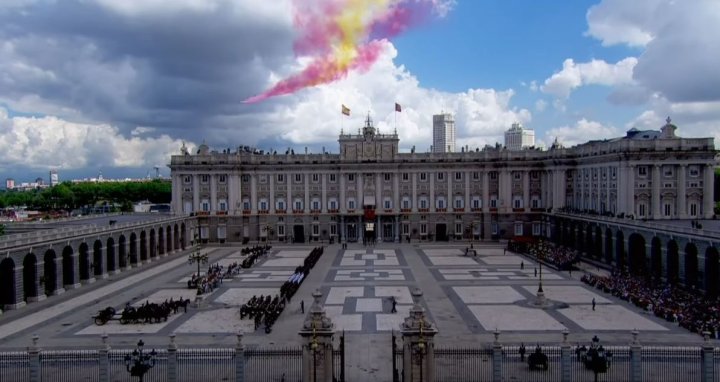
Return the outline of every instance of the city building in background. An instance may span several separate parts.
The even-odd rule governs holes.
[[[6,178],[5,188],[8,190],[11,190],[15,188],[15,180],[12,178]]]
[[[50,182],[50,186],[53,187],[59,184],[59,178],[57,170],[50,170],[49,178]]]
[[[709,219],[713,217],[713,182],[716,163],[713,138],[683,138],[675,135],[675,126],[669,122],[659,131],[629,130],[625,136],[589,142],[568,148],[555,144],[551,149],[512,151],[490,146],[483,149],[444,153],[400,153],[398,134],[378,134],[369,117],[360,134],[339,135],[340,154],[259,153],[255,150],[213,151],[204,143],[194,155],[185,150],[171,157],[172,213],[198,215],[201,239],[211,241],[274,240],[300,242],[341,239],[351,241],[443,240],[469,238],[488,240],[524,236],[550,236],[551,221],[567,213],[595,218],[599,216],[637,220]]]
[[[535,135],[534,130],[525,128],[519,123],[513,123],[510,129],[505,132],[505,146],[508,150],[512,150],[516,151],[535,146]]]
[[[453,115],[449,113],[442,113],[437,115],[433,115],[433,140],[432,151],[436,153],[450,153],[455,152],[455,142],[456,136],[455,121]]]

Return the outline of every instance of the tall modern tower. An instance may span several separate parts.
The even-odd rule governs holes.
[[[444,114],[433,115],[433,146],[432,151],[437,153],[444,152],[455,152],[455,138],[456,136],[455,123],[453,115],[448,113],[442,113]]]
[[[57,170],[50,170],[50,186],[52,187],[56,186],[59,182],[59,179]]]
[[[505,132],[505,146],[508,150],[512,150],[516,151],[521,150],[524,148],[531,147],[535,145],[535,136],[533,130],[524,128],[520,123],[513,123],[510,129]]]

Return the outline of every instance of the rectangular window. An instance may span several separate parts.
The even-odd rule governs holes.
[[[355,174],[348,174],[348,181],[352,182],[355,181]]]
[[[300,201],[295,201],[295,208],[293,209],[298,210],[302,210],[303,208],[303,203]]]
[[[207,200],[203,200],[201,206],[202,211],[206,211],[204,212],[210,211],[210,204]]]
[[[277,206],[278,210],[284,211],[285,209],[285,205],[284,201],[278,201]]]
[[[352,210],[353,209],[355,209],[355,201],[353,200],[349,200],[348,203],[348,208]]]
[[[329,179],[330,183],[335,183],[336,181],[336,174],[329,174]]]
[[[401,208],[405,209],[409,209],[410,207],[410,203],[408,199],[406,199],[402,201],[402,205],[403,207]]]
[[[444,172],[438,172],[437,175],[437,180],[439,181],[443,181],[444,179]]]
[[[420,173],[419,175],[420,181],[426,181],[427,179],[427,174],[425,173]]]
[[[667,203],[665,204],[664,205],[664,216],[668,217],[671,216],[671,212],[672,208],[671,204]]]
[[[689,207],[690,212],[690,216],[692,216],[694,217],[698,215],[698,205],[695,203],[690,203]]]
[[[645,166],[638,166],[638,172],[639,176],[647,176],[647,167]]]
[[[209,182],[209,175],[204,174],[202,175],[201,176],[201,183],[205,184]]]
[[[513,208],[517,209],[522,208],[522,200],[520,199],[515,199],[513,202]]]
[[[338,209],[337,208],[337,202],[335,200],[331,200],[329,204],[329,208],[332,210]]]
[[[278,174],[277,177],[277,183],[283,183],[285,182],[285,178],[284,174]]]
[[[514,228],[514,232],[515,236],[522,236],[523,234],[523,223],[515,223]]]
[[[285,236],[285,226],[283,225],[278,225],[277,228],[278,236]]]
[[[522,174],[523,173],[515,171],[517,172],[513,172],[514,181],[515,180],[521,180],[522,178]]]
[[[642,203],[638,205],[638,215],[641,217],[645,217],[646,213],[646,205]]]
[[[410,231],[409,228],[409,224],[403,224],[402,227],[402,232],[404,235],[408,235]]]
[[[671,166],[664,166],[663,169],[663,173],[665,177],[672,177],[673,175],[673,167]]]
[[[268,208],[268,203],[265,201],[261,201],[260,204],[260,208],[258,208],[262,211],[266,211]]]
[[[472,173],[472,179],[475,180],[479,180],[479,172],[476,171]]]
[[[312,174],[312,182],[314,183],[318,183],[319,181],[319,174]]]
[[[390,200],[385,200],[384,203],[384,209],[389,209],[391,208],[391,204]]]
[[[391,175],[390,173],[386,173],[382,175],[384,175],[384,181],[390,181],[391,179]]]
[[[222,184],[226,183],[226,175],[219,175],[219,176],[218,180],[220,184]]]
[[[313,224],[312,227],[312,235],[314,236],[318,236],[319,234],[319,224]]]
[[[455,180],[458,181],[462,180],[463,179],[462,176],[462,172],[455,172]]]
[[[532,234],[533,236],[537,236],[541,235],[541,227],[540,223],[533,223],[532,226]]]
[[[531,179],[536,180],[538,180],[540,176],[540,173],[537,171],[532,171],[531,174]]]
[[[461,235],[462,233],[462,223],[456,223],[455,226],[455,234],[457,235]]]
[[[419,205],[420,203],[420,208],[422,209],[426,209],[427,207],[427,200],[423,199],[421,199]]]
[[[331,224],[330,227],[330,235],[333,236],[337,236],[337,225],[335,224]]]
[[[479,199],[473,199],[472,202],[472,208],[477,209],[481,208],[481,204]]]
[[[186,184],[190,184],[192,181],[192,177],[188,175],[184,176],[184,183]]]
[[[442,199],[438,199],[437,202],[437,208],[441,209],[445,208],[445,201]]]
[[[295,182],[297,183],[301,183],[302,181],[302,174],[295,174]]]
[[[250,176],[246,174],[247,175],[242,175],[241,177],[241,181],[244,183],[250,182]]]
[[[316,200],[312,202],[312,209],[315,210],[319,210],[320,208],[320,202]]]
[[[227,205],[225,201],[220,201],[219,204],[219,210],[222,211],[226,211],[227,209]]]
[[[409,173],[403,173],[402,176],[402,181],[409,181],[410,175],[409,177]]]
[[[461,209],[459,208],[463,208],[463,200],[461,199],[456,199],[455,202],[455,207],[453,208]]]
[[[250,201],[248,200],[244,200],[243,203],[243,210],[249,210],[251,209],[250,205]]]
[[[421,235],[427,235],[427,225],[425,223],[421,223],[423,224],[420,224],[420,231]]]
[[[493,198],[491,198],[490,203],[490,208],[497,208],[497,199]]]
[[[532,207],[530,207],[534,209],[539,208],[539,200],[537,199],[532,199]]]
[[[493,180],[497,180],[497,175],[499,174],[495,171],[493,171],[489,173],[490,179]]]

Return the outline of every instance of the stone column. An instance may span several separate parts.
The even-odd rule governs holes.
[[[431,172],[429,174],[428,172],[429,180],[429,204],[430,212],[434,212],[436,211],[435,206],[435,193],[434,186],[436,174],[437,173]]]
[[[430,322],[425,315],[425,311],[421,303],[422,291],[417,287],[412,293],[413,299],[415,303],[411,309],[408,316],[401,325],[401,331],[403,342],[403,382],[434,382],[435,359],[434,356],[434,337],[437,333],[433,323]]]
[[[275,214],[276,209],[274,185],[276,174],[272,173],[267,175],[269,179],[268,178],[269,184],[269,208],[270,214]]]
[[[235,382],[244,382],[244,372],[245,362],[244,347],[242,341],[243,336],[242,332],[237,332],[237,341],[235,351],[235,358],[236,366],[235,364],[236,375]]]
[[[561,345],[561,382],[572,382],[571,373],[571,363],[572,361],[570,345],[567,340],[569,332],[566,328],[562,331],[563,337],[563,341]]]
[[[711,219],[714,214],[713,204],[714,192],[713,194],[714,186],[714,169],[711,164],[707,164],[704,171],[703,188],[703,215],[705,219]]]
[[[177,352],[177,346],[175,340],[176,334],[172,332],[169,336],[170,341],[167,349],[168,353],[167,357],[167,382],[177,382],[178,378]]]
[[[702,346],[702,350],[701,371],[701,382],[709,382],[716,381],[716,377],[720,377],[720,376],[714,376],[714,348],[713,344],[709,340],[710,332],[704,330],[703,335],[704,341]]]
[[[463,174],[465,182],[464,186],[465,190],[465,192],[463,204],[463,208],[464,212],[469,212],[471,207],[470,184],[470,177],[472,176],[472,172],[467,171],[463,173]]]
[[[380,242],[383,240],[382,234],[381,219],[380,215],[376,215],[376,226],[375,230],[376,234],[376,239],[379,243]]]
[[[524,169],[523,174],[523,207],[526,212],[530,211],[530,182],[529,171]]]
[[[56,273],[54,278],[55,280],[55,289],[52,293],[52,295],[59,295],[65,292],[65,289],[62,283],[63,281],[63,263],[62,252],[59,257],[56,255],[54,260],[55,262],[55,267]],[[46,281],[48,278],[46,274]]]
[[[322,294],[317,288],[312,294],[314,301],[305,320],[302,329],[298,332],[303,339],[303,382],[333,382],[333,345],[332,338],[334,334],[334,326],[330,318],[327,317],[321,302]]]
[[[34,282],[35,286],[36,294],[35,296],[29,296],[27,299],[28,302],[35,302],[42,301],[46,299],[44,284],[41,285],[40,279],[44,274],[44,263],[43,258],[39,258],[42,260],[35,263],[35,274],[37,275]]]
[[[38,342],[39,338],[37,334],[32,336],[32,345],[27,348],[29,359],[29,382],[41,382],[41,377],[40,354],[41,350],[38,346]]]
[[[488,212],[490,207],[489,198],[489,174],[487,170],[485,170],[482,175],[482,197],[481,204],[483,212]]]
[[[210,211],[215,212],[213,211],[217,211],[217,177],[214,173],[209,176],[210,186]]]
[[[199,206],[200,202],[199,195],[200,188],[199,183],[199,176],[201,175],[195,174],[192,176],[193,186],[193,208],[192,212],[196,212],[199,210]]]
[[[417,173],[413,171],[412,176],[412,195],[411,206],[413,214],[418,212],[417,186]]]
[[[676,186],[677,194],[677,215],[679,219],[687,219],[686,193],[686,171],[687,167],[686,164],[680,164],[678,167],[678,181]]]
[[[376,209],[380,209],[381,211],[384,207],[382,198],[383,184],[383,180],[384,174],[379,173],[375,173],[375,203]]]
[[[80,279],[79,264],[78,258],[79,260],[79,254],[75,251],[71,256],[72,265],[74,278],[74,284],[68,284],[64,285],[65,290],[74,289],[81,287]],[[59,269],[60,274],[62,277],[63,273],[64,268],[61,266]],[[141,263],[139,258],[140,254],[138,250],[138,265]],[[139,247],[139,238],[137,244]],[[61,258],[62,261],[62,255]]]
[[[101,336],[102,345],[98,351],[99,377],[99,382],[110,382],[109,367],[109,354],[110,346],[108,342],[108,336],[105,332]],[[170,380],[169,382],[175,382]]]
[[[660,192],[662,187],[661,182],[660,175],[661,177],[660,165],[656,165],[652,166],[652,195],[651,193],[652,213],[653,219],[662,219],[660,204]]]
[[[310,198],[309,179],[310,175],[309,173],[305,173],[303,174],[304,186],[304,196],[303,209],[304,213],[308,213],[310,210]]]
[[[327,213],[327,188],[326,186],[327,174],[320,174],[321,180],[321,212],[323,213]]]
[[[626,215],[631,214],[634,216],[635,212],[634,208],[635,204],[635,176],[636,166],[631,164],[627,172],[627,182],[626,186],[627,188],[626,195],[627,199],[626,206]]]
[[[294,198],[292,192],[292,182],[294,181],[293,176],[295,174],[289,173],[287,174],[286,175],[286,185],[287,189],[286,204],[286,213],[291,214],[294,208]],[[286,233],[286,237],[288,235],[287,231]],[[290,220],[288,220],[289,224]],[[292,227],[290,226],[288,225],[288,227]]]
[[[401,206],[399,186],[399,175],[396,171],[393,174],[393,209],[394,213],[399,213],[400,211]]]
[[[346,189],[345,180],[345,174],[340,172],[339,177],[340,191],[339,210],[341,214],[343,214],[347,213]],[[343,239],[344,238],[347,237],[343,234]],[[343,232],[344,233],[345,232],[343,228]]]
[[[502,382],[502,357],[503,359],[502,351],[502,347],[499,340],[500,331],[496,328],[494,332],[494,339],[492,349],[492,356],[493,360],[492,364],[493,372],[493,382]]]
[[[452,212],[454,207],[454,194],[452,188],[452,184],[454,176],[454,172],[450,171],[446,172],[447,180],[447,195],[446,199],[447,205],[446,204],[447,211]],[[448,226],[448,231],[452,232],[455,230]]]
[[[251,207],[250,205],[251,214],[255,215],[256,213],[257,215],[257,201],[258,203],[257,196],[257,175],[251,173],[250,178],[250,201]]]
[[[356,173],[356,183],[357,181],[356,189],[357,188],[356,192],[357,198],[356,203],[356,209],[363,210],[364,208],[364,200],[363,179],[364,175],[361,171],[360,173]],[[362,222],[362,218],[360,221]]]
[[[633,337],[632,341],[630,345],[630,381],[635,382],[642,382],[642,361],[641,354],[642,348],[637,338],[639,333],[636,329],[631,332]]]

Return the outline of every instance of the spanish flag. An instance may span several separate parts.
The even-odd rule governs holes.
[[[401,112],[402,110],[401,105],[399,103],[395,103],[395,112]]]
[[[343,104],[341,106],[341,113],[347,116],[350,116],[350,109]]]

